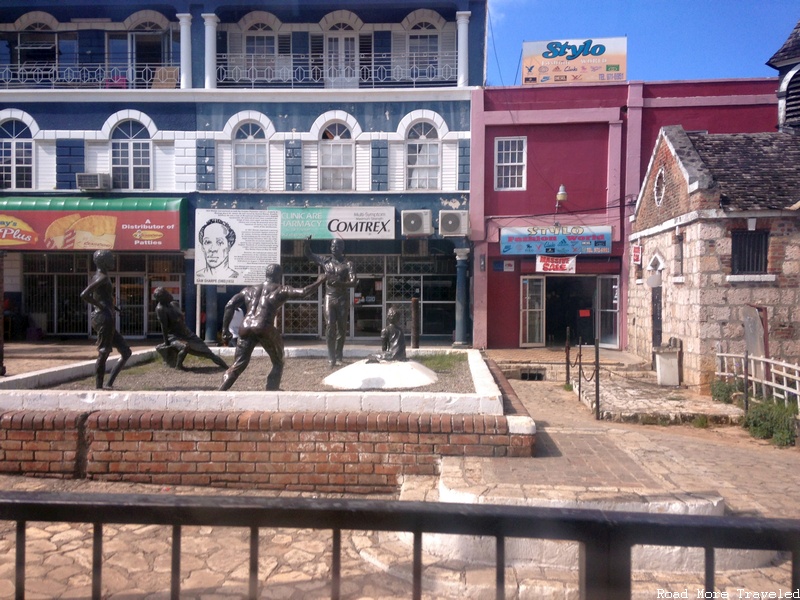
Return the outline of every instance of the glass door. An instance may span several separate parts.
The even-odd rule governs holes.
[[[354,88],[358,86],[357,44],[355,35],[331,35],[326,38],[326,87],[343,88]]]
[[[382,276],[371,276],[360,276],[354,292],[351,317],[351,321],[354,325],[352,333],[354,337],[369,338],[379,338],[383,325],[383,300],[384,280]]]
[[[617,349],[619,345],[619,276],[599,276],[597,291],[597,312],[598,316],[597,325],[597,332],[600,346]]]
[[[521,284],[520,347],[545,346],[545,278],[536,276],[526,276],[521,278]]]

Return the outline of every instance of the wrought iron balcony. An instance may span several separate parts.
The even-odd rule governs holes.
[[[38,61],[19,64],[8,64],[0,65],[0,89],[27,89],[31,88],[78,89],[173,89],[179,86],[180,70],[178,66],[166,63],[128,63],[83,65]]]
[[[217,56],[217,81],[219,87],[254,88],[370,88],[456,86],[457,80],[457,53],[453,52],[404,54],[390,53],[341,55],[336,57],[322,54],[295,54],[259,55],[226,53]]]

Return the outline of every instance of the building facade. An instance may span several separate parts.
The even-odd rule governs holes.
[[[681,343],[683,382],[706,389],[715,378],[716,352],[744,353],[770,357],[793,363],[800,361],[800,186],[800,22],[782,47],[767,63],[779,71],[776,118],[779,131],[743,134],[717,134],[687,130],[679,126],[663,127],[657,138],[631,220],[630,242],[636,250],[629,272],[629,350],[644,358],[650,358],[653,348],[674,338]]]
[[[472,153],[470,211],[474,258],[473,291],[473,345],[492,348],[564,345],[569,327],[570,344],[599,342],[602,347],[624,349],[628,346],[629,222],[649,161],[651,151],[662,126],[681,124],[687,129],[723,133],[776,131],[776,79],[754,79],[651,83],[631,82],[486,89],[473,91]]]
[[[421,335],[466,339],[471,89],[483,80],[486,1],[459,0],[443,3],[397,2],[388,7],[366,2],[251,3],[216,1],[149,4],[40,1],[33,4],[5,3],[0,8],[0,134],[4,157],[0,213],[16,232],[3,239],[6,296],[33,328],[47,335],[88,335],[88,312],[78,296],[93,268],[90,255],[97,248],[113,248],[118,262],[113,274],[121,311],[120,330],[130,338],[158,334],[150,293],[158,285],[167,285],[180,301],[189,321],[203,325],[207,340],[217,337],[224,302],[242,286],[258,280],[269,256],[281,261],[288,285],[301,286],[316,278],[316,267],[302,256],[302,240],[311,235],[314,252],[326,252],[331,239],[342,238],[359,277],[351,296],[350,336],[377,338],[389,305],[396,305],[408,321],[413,299],[419,299]],[[200,275],[212,260],[203,252],[204,224],[217,218],[236,230],[227,247],[235,276],[217,279]],[[319,337],[323,328],[320,296],[286,305],[280,324],[285,335]],[[276,215],[280,226],[272,227],[264,214]]]

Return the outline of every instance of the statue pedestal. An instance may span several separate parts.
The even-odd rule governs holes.
[[[436,373],[418,362],[412,361],[389,361],[370,363],[364,360],[344,367],[334,372],[323,380],[324,384],[341,390],[394,389],[410,389],[432,384],[438,380]]]

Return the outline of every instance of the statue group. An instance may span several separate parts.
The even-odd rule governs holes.
[[[167,364],[175,369],[184,369],[184,359],[189,355],[207,358],[226,370],[219,390],[229,390],[249,364],[254,349],[258,345],[264,348],[272,363],[266,382],[266,390],[279,390],[285,363],[283,338],[275,323],[279,309],[289,300],[308,296],[324,284],[324,316],[328,361],[331,368],[342,362],[350,305],[350,290],[357,285],[357,277],[353,263],[344,256],[344,240],[331,240],[329,255],[318,255],[311,251],[311,236],[304,240],[304,255],[322,270],[317,280],[302,288],[293,288],[282,284],[283,271],[279,264],[269,264],[265,270],[265,282],[244,288],[233,296],[225,306],[222,327],[225,344],[233,338],[228,328],[238,308],[244,311],[235,348],[234,362],[230,366],[207,346],[186,324],[182,311],[170,292],[163,287],[155,288],[152,299],[156,302],[156,314],[163,334],[163,343],[156,348]],[[99,250],[93,255],[97,270],[86,289],[81,294],[81,298],[93,307],[91,322],[97,337],[98,356],[95,367],[96,388],[112,388],[117,376],[131,355],[131,350],[116,327],[115,305],[112,283],[107,272],[114,267],[115,258],[109,250]],[[404,336],[399,326],[399,312],[392,307],[387,312],[387,327],[382,330],[382,352],[372,360],[406,360]],[[115,347],[121,355],[104,386],[107,358]]]

